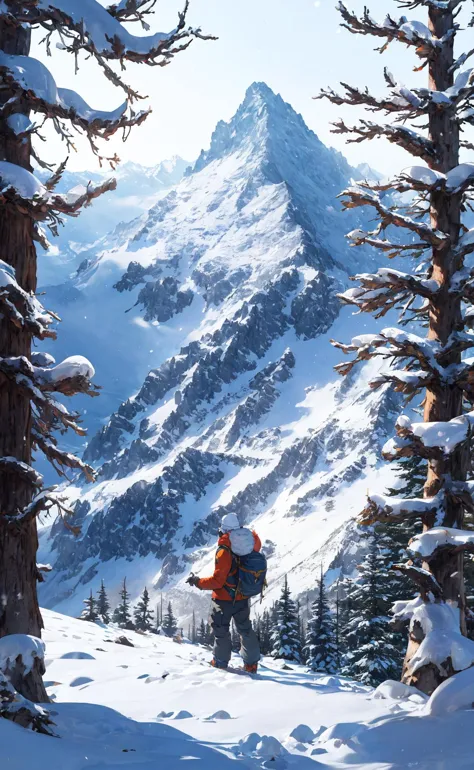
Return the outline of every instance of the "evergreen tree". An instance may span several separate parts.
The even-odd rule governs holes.
[[[93,622],[97,620],[99,616],[97,610],[97,603],[94,598],[91,589],[90,596],[84,600],[85,607],[81,615],[81,619]]]
[[[164,634],[169,637],[174,637],[177,633],[177,625],[175,617],[173,613],[171,601],[169,600],[167,610],[163,619],[162,625],[162,629]]]
[[[119,595],[120,599],[119,605],[118,605],[113,614],[113,622],[118,624],[121,628],[132,629],[133,625],[130,613],[130,597],[126,585],[126,578],[124,578],[121,590]]]
[[[199,644],[205,645],[206,643],[206,625],[204,619],[201,619],[200,625],[197,634],[197,640]]]
[[[322,571],[318,582],[316,598],[312,604],[306,639],[305,649],[307,664],[314,672],[337,673],[337,649],[335,639],[335,624],[329,608]]]
[[[255,621],[254,626],[255,631],[259,640],[261,654],[265,656],[273,654],[273,642],[272,638],[273,630],[271,615],[271,610],[264,610],[263,614],[258,616]]]
[[[301,661],[301,645],[299,635],[299,627],[297,609],[295,602],[291,597],[291,593],[288,584],[287,576],[285,576],[284,586],[277,606],[277,623],[273,633],[273,658],[299,662]]]
[[[152,631],[154,624],[154,617],[153,613],[150,609],[150,598],[146,587],[145,586],[143,593],[134,609],[134,619],[136,628],[143,631]]]
[[[417,456],[402,458],[394,465],[397,476],[397,484],[396,488],[389,488],[387,494],[394,497],[413,498],[423,497],[423,489],[426,481],[427,467],[427,461]]]
[[[368,549],[365,557],[359,568],[359,578],[354,581],[350,589],[350,599],[351,607],[347,624],[344,630],[344,638],[348,651],[344,658],[343,674],[367,684],[376,685],[387,679],[395,679],[399,677],[401,668],[400,651],[396,644],[395,634],[390,628],[387,614],[388,604],[383,582],[385,571],[380,565],[380,552],[376,534],[370,531],[366,536],[368,540]]]
[[[101,582],[101,586],[98,592],[97,599],[97,612],[102,622],[106,624],[110,622],[110,605],[107,594],[105,588],[103,579]]]
[[[338,5],[344,27],[355,34],[376,36],[382,52],[395,40],[412,49],[421,61],[417,71],[425,70],[427,88],[402,89],[409,97],[400,99],[400,83],[386,68],[385,77],[388,90],[381,99],[366,89],[344,84],[343,94],[327,88],[319,94],[335,104],[364,105],[371,117],[351,126],[340,120],[334,130],[358,142],[383,137],[405,150],[429,168],[428,178],[415,167],[385,183],[356,183],[342,193],[344,208],[370,207],[378,223],[368,231],[356,229],[348,235],[356,247],[369,245],[383,251],[390,258],[404,256],[410,273],[385,269],[358,275],[359,286],[340,295],[345,302],[379,318],[398,308],[400,324],[414,326],[409,335],[399,329],[374,329],[374,333],[340,348],[354,357],[336,368],[345,376],[359,363],[375,357],[388,357],[402,365],[380,374],[369,385],[375,389],[389,383],[409,400],[419,397],[423,405],[422,421],[400,414],[395,426],[396,437],[385,445],[383,455],[388,462],[415,455],[428,460],[424,499],[395,505],[390,497],[378,494],[369,497],[360,519],[367,525],[417,517],[427,529],[435,528],[434,536],[427,532],[418,535],[418,545],[425,555],[400,567],[419,589],[420,600],[413,610],[402,679],[430,695],[445,679],[458,671],[459,661],[452,652],[439,666],[435,645],[425,645],[422,665],[417,665],[418,654],[428,634],[445,634],[445,617],[452,605],[464,608],[463,554],[458,545],[467,542],[471,533],[463,530],[464,513],[473,507],[473,496],[466,486],[460,495],[453,494],[452,479],[461,487],[467,478],[472,412],[464,419],[465,409],[472,409],[472,363],[462,355],[470,319],[466,310],[472,302],[470,258],[473,248],[467,217],[474,181],[462,162],[461,150],[470,146],[464,134],[473,117],[467,105],[474,92],[469,73],[459,69],[469,54],[462,45],[460,13],[469,13],[465,0],[400,0],[397,5],[421,11],[421,20],[407,23],[405,15],[397,19],[390,13],[378,22],[366,6],[360,15],[349,10],[342,0]],[[427,546],[452,528],[460,531],[440,547]],[[435,597],[440,612],[431,614],[428,626],[422,621]],[[425,442],[427,422],[439,426]],[[372,117],[375,111],[391,116],[388,123]],[[438,93],[448,100],[445,108],[436,107]],[[465,633],[465,616],[460,612],[458,632]],[[387,194],[403,190],[407,195],[397,200]],[[418,334],[424,325],[427,339]],[[469,82],[464,92],[464,77]]]
[[[193,610],[192,618],[191,633],[191,637],[190,637],[193,644],[196,644],[197,640],[197,636],[196,621],[195,611]]]
[[[341,665],[341,642],[340,609],[340,600],[339,581],[338,579],[336,589],[335,611],[334,628],[334,639],[336,654],[336,667],[339,672]]]
[[[39,125],[54,125],[70,155],[75,132],[87,140],[98,159],[114,166],[119,160],[116,154],[107,158],[101,154],[100,141],[121,133],[125,137],[148,116],[149,110],[131,110],[132,101],[141,97],[127,85],[114,66],[132,62],[153,66],[165,65],[201,33],[187,25],[187,3],[170,35],[130,34],[128,23],[140,20],[147,29],[146,16],[153,12],[153,0],[131,0],[106,6],[98,0],[70,3],[0,2],[0,51],[10,57],[8,65],[2,63],[2,108],[0,116],[1,160],[9,165],[10,179],[2,179],[3,188],[14,201],[3,205],[0,220],[0,242],[2,246],[0,350],[3,361],[15,361],[18,376],[3,373],[0,394],[0,507],[2,522],[0,541],[0,595],[9,599],[2,603],[0,636],[29,635],[40,638],[43,625],[37,597],[37,517],[56,504],[61,510],[61,500],[51,488],[41,494],[42,476],[32,467],[33,455],[40,452],[62,477],[70,469],[83,472],[90,482],[96,477],[93,468],[58,445],[57,435],[71,429],[83,435],[75,413],[57,402],[76,394],[98,395],[90,380],[95,370],[85,359],[72,377],[70,365],[59,365],[51,379],[31,365],[51,366],[46,358],[34,360],[36,341],[55,337],[55,314],[43,308],[37,296],[37,244],[47,249],[46,227],[56,236],[62,216],[75,216],[96,197],[115,188],[116,180],[112,178],[71,197],[55,190],[65,170],[67,158],[54,168],[42,156]],[[30,56],[33,29],[40,30],[45,54],[53,54],[60,39],[61,56],[71,54],[77,64],[80,50],[115,87],[128,93],[124,107],[110,111],[86,109],[86,100],[68,85],[58,98],[54,78],[43,63]],[[24,678],[19,660],[13,664],[15,687],[31,701],[44,703],[48,699],[42,680],[42,662],[38,657]],[[44,187],[32,173],[39,168],[51,171]],[[13,130],[12,114],[22,130]],[[28,178],[28,184],[19,185],[18,180]]]

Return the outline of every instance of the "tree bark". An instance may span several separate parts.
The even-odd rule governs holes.
[[[32,499],[32,487],[14,475],[0,474],[0,595],[2,599],[0,606],[0,636],[26,633],[40,638],[43,625],[37,598],[36,550],[38,545],[36,524],[34,520],[13,529],[6,524],[5,516],[24,508]],[[36,253],[33,237],[33,223],[28,216],[3,208],[0,214],[0,230],[1,258],[15,268],[17,281],[27,291],[36,291]],[[31,465],[31,409],[29,399],[6,381],[0,390],[0,456],[11,456]],[[0,117],[0,160],[8,161],[31,171],[31,143],[29,139],[17,139]],[[31,336],[2,318],[0,325],[0,357],[31,355]],[[0,16],[0,49],[9,54],[29,55],[30,47],[30,28],[13,25]],[[42,667],[39,663],[25,679],[21,675],[21,670],[13,674],[16,689],[31,700],[38,702],[48,701],[42,678]],[[8,100],[11,94],[2,91],[0,104]]]
[[[463,328],[461,306],[461,301],[449,293],[451,277],[462,265],[454,253],[454,247],[459,239],[461,220],[461,195],[450,195],[442,191],[432,192],[430,204],[431,226],[450,235],[450,245],[441,249],[433,249],[432,258],[433,271],[431,277],[440,284],[441,289],[430,301],[428,338],[445,344],[452,333]],[[432,105],[429,117],[429,137],[435,146],[438,158],[432,167],[445,174],[459,164],[459,127],[455,117],[454,109],[441,110]],[[429,566],[442,589],[444,599],[460,607],[461,629],[465,634],[465,602],[463,572],[463,556],[443,552],[435,561],[431,561]],[[448,384],[435,391],[427,388],[424,406],[424,420],[428,422],[435,421],[447,421],[463,413],[463,399],[461,389]],[[432,497],[440,490],[446,477],[465,481],[468,464],[468,451],[460,448],[442,460],[429,462],[427,479],[424,490],[425,497]],[[416,627],[410,636],[402,680],[430,694],[445,677],[433,665],[421,667],[414,675],[411,671],[410,662],[422,642],[423,634]],[[453,84],[453,73],[449,71],[454,61],[452,37],[451,42],[445,44],[441,55],[429,62],[429,89],[444,91]],[[453,14],[444,12],[431,7],[429,11],[429,29],[438,38],[442,38],[454,25]],[[463,528],[463,510],[461,505],[450,502],[447,507],[442,526]],[[447,356],[442,363],[445,367],[461,362],[461,353]],[[434,517],[427,517],[423,524],[425,530],[435,525]]]

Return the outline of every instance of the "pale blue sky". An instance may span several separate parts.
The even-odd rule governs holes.
[[[250,83],[257,80],[264,81],[294,107],[324,142],[344,152],[352,163],[366,162],[385,173],[409,164],[408,155],[382,141],[345,146],[344,138],[330,133],[329,122],[341,116],[353,123],[361,113],[352,108],[334,106],[325,101],[313,101],[312,97],[321,87],[329,85],[336,89],[341,80],[382,93],[384,89],[383,66],[387,65],[396,77],[408,85],[426,85],[426,71],[414,74],[412,68],[419,63],[412,50],[394,42],[383,56],[373,51],[377,43],[377,39],[352,35],[339,27],[340,16],[335,9],[336,0],[191,0],[190,22],[219,37],[217,42],[195,42],[188,51],[181,54],[165,69],[130,64],[125,75],[133,86],[148,96],[153,112],[144,125],[134,130],[125,146],[118,140],[108,144],[124,160],[131,160],[151,165],[176,153],[192,161],[203,147],[208,147],[211,133],[218,119],[228,120],[235,111]],[[44,52],[35,47],[34,53],[47,63],[59,85],[76,89],[94,108],[116,107],[122,100],[122,93],[111,85],[93,62],[83,62],[78,76],[74,74],[73,57],[53,49],[53,58],[46,61]],[[172,27],[183,0],[159,0],[152,29],[168,30]],[[387,11],[400,16],[395,0],[373,0],[368,3],[374,17],[382,19]],[[94,168],[95,164],[84,143],[78,143],[79,152],[71,160],[71,168]],[[363,0],[349,0],[348,7],[361,11],[364,5]],[[474,46],[474,32],[464,33],[465,45]],[[414,17],[426,22],[426,14],[419,9]],[[54,153],[57,158],[59,147],[54,137]]]

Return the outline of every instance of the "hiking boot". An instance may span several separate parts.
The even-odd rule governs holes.
[[[226,662],[220,661],[213,658],[210,662],[210,665],[216,668],[221,669],[227,669],[228,665]]]
[[[252,664],[244,664],[243,669],[246,672],[250,674],[256,674],[257,672],[258,666],[257,662]]]

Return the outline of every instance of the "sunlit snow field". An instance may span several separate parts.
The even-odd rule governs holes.
[[[1,767],[10,770],[98,770],[102,768],[126,768],[130,770],[230,770],[238,761],[243,769],[309,770],[319,767],[377,770],[414,768],[424,770],[467,770],[473,766],[470,738],[474,722],[473,710],[435,717],[427,715],[423,697],[408,689],[395,698],[396,690],[381,685],[375,696],[371,689],[339,677],[307,674],[303,667],[266,658],[257,677],[213,670],[208,664],[211,653],[205,648],[154,635],[144,635],[78,620],[44,610],[47,671],[45,677],[57,739],[35,734],[1,719],[0,723]],[[114,643],[124,633],[134,648]],[[231,663],[241,665],[238,656]]]

